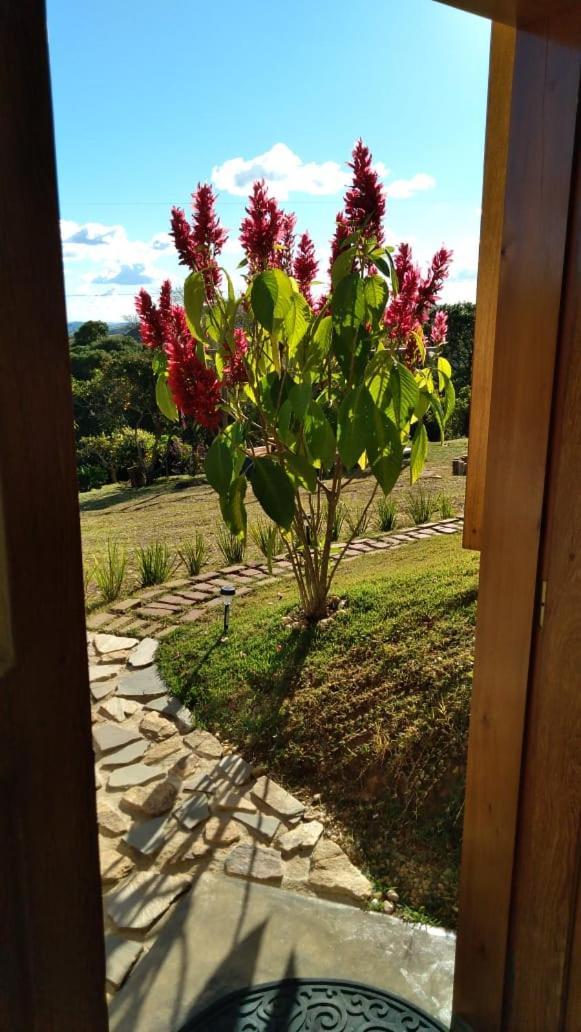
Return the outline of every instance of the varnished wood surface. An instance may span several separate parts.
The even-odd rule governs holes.
[[[0,597],[5,612],[0,627],[12,626],[0,687],[0,1032],[105,1032],[103,941],[79,525],[73,444],[72,409],[60,243],[44,4],[35,0],[0,0],[0,451],[1,504],[6,548],[7,596]]]
[[[491,399],[473,697],[470,727],[454,1001],[454,1012],[478,1032],[500,1032],[502,1009],[519,792],[520,768],[535,601],[539,545],[556,346],[558,331],[579,77],[579,57],[572,49],[550,42],[555,25],[546,25],[546,35],[518,30],[516,42],[493,377]]]
[[[483,200],[480,238],[476,318],[472,374],[471,407],[463,543],[466,548],[480,550],[482,543],[482,532],[492,379],[504,215],[507,158],[514,60],[515,29],[497,23],[492,28],[490,58],[483,185]]]
[[[581,858],[580,826],[581,822],[581,178],[577,170],[575,206],[571,216],[567,255],[567,281],[560,336],[544,535],[540,575],[547,587],[542,627],[537,625],[526,726],[517,856],[514,870],[505,1018],[506,1032],[519,1032],[524,1028],[541,1032],[557,1032],[564,1028],[571,986],[570,1028],[580,1030],[579,989],[581,982],[581,957],[572,958]]]
[[[574,13],[578,10],[578,0],[438,0],[446,5],[508,25],[521,26],[536,22],[544,18],[556,18],[557,16]],[[557,32],[560,28],[556,23],[552,28]]]

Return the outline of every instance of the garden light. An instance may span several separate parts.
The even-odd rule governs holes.
[[[230,609],[235,593],[235,587],[228,585],[220,587],[220,594],[223,599],[224,605],[224,614],[223,637],[227,637],[228,633],[230,613]]]

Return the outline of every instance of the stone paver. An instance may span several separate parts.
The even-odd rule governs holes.
[[[128,765],[142,759],[149,746],[149,742],[143,739],[131,743],[118,750],[108,753],[103,759],[101,764],[103,768],[114,768]]]
[[[222,755],[223,749],[218,739],[213,735],[205,730],[197,729],[184,738],[184,742],[195,752],[199,755],[211,759],[219,759]]]
[[[152,855],[159,851],[170,835],[175,825],[170,819],[164,816],[159,816],[138,824],[134,824],[125,837],[125,842],[143,855]]]
[[[209,809],[206,796],[200,795],[196,795],[185,801],[175,812],[175,816],[180,823],[189,830],[193,829],[200,823],[208,818],[209,814]]]
[[[235,754],[230,754],[218,762],[216,770],[223,774],[233,785],[244,785],[251,779],[251,767],[243,758]]]
[[[116,807],[112,806],[104,800],[99,800],[97,807],[97,820],[100,831],[104,831],[114,836],[118,836],[124,834],[128,829],[130,825],[130,819],[125,815]]]
[[[93,739],[98,748],[102,752],[106,752],[114,749],[118,749],[141,737],[137,729],[107,722],[104,722],[93,727]]]
[[[283,876],[283,863],[279,852],[271,848],[242,843],[234,848],[226,858],[225,869],[226,873],[230,875],[268,883],[281,881]]]
[[[234,811],[233,816],[235,820],[242,824],[250,830],[258,837],[270,841],[273,839],[279,828],[281,822],[276,818],[259,813],[249,813],[242,811]]]
[[[189,889],[190,881],[186,876],[176,876],[145,872],[138,872],[127,882],[105,895],[105,906],[106,912],[118,929],[139,930],[147,929],[162,916],[176,897]]]
[[[154,765],[148,765],[141,763],[135,764],[115,769],[110,776],[107,784],[110,789],[125,789],[157,780],[165,776],[165,771],[161,767]]]
[[[130,649],[138,644],[138,639],[129,637],[124,637],[103,633],[96,633],[93,637],[93,643],[96,650],[100,655],[126,649]]]
[[[310,849],[314,848],[324,832],[324,827],[322,823],[316,820],[299,825],[295,828],[288,831],[277,839],[277,844],[285,855],[287,854],[291,855],[302,849]]]
[[[138,699],[150,699],[156,696],[162,695],[166,690],[164,685],[155,667],[147,667],[145,669],[133,672],[129,672],[121,677],[117,689],[117,694],[124,697]]]
[[[121,800],[121,806],[131,814],[141,816],[154,817],[166,814],[172,809],[179,792],[179,783],[167,777],[164,781],[148,785],[138,785],[128,790]]]
[[[118,936],[107,934],[105,938],[106,979],[116,990],[121,986],[137,960],[143,951],[143,945],[137,942],[129,941]]]
[[[135,649],[133,649],[129,657],[128,666],[133,669],[143,668],[147,667],[153,663],[158,646],[158,642],[154,639],[149,637],[144,637],[140,642]]]
[[[263,776],[258,779],[250,791],[251,797],[260,805],[276,814],[282,818],[291,818],[301,816],[305,809],[304,804],[294,797],[269,777]]]

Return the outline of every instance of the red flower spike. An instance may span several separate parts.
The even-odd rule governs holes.
[[[233,349],[226,347],[228,361],[224,368],[223,383],[227,386],[232,386],[242,383],[247,382],[247,374],[244,362],[244,357],[248,350],[249,342],[244,332],[240,327],[234,330]]]
[[[360,138],[356,143],[352,153],[352,161],[347,164],[353,171],[352,185],[345,195],[345,216],[351,230],[362,229],[367,238],[374,237],[380,245],[384,238],[383,223],[386,207],[385,192],[378,175],[372,166],[372,154]]]
[[[221,413],[218,407],[221,401],[220,384],[213,370],[204,366],[196,354],[195,341],[191,338],[185,345],[180,346],[173,342],[168,346],[168,384],[176,405],[180,412],[191,417],[202,426],[208,429],[216,429],[221,423]]]
[[[197,267],[196,262],[196,247],[193,237],[192,231],[185,214],[181,208],[176,207],[172,207],[171,212],[171,226],[170,235],[173,237],[176,249],[180,257],[180,264],[185,265],[194,271]]]
[[[317,274],[318,268],[318,263],[315,256],[315,250],[313,242],[309,234],[306,232],[300,237],[293,267],[293,274],[298,283],[301,292],[311,307],[315,306],[311,291],[312,283]]]
[[[146,348],[163,350],[165,341],[164,324],[164,315],[153,302],[151,296],[145,289],[141,288],[135,300],[135,307],[140,320],[140,332],[141,340]],[[169,288],[171,293],[170,281],[166,281]],[[166,287],[165,282],[162,291]]]
[[[447,335],[448,320],[447,313],[441,310],[436,313],[433,321],[430,336],[431,344],[439,347],[446,343]]]
[[[250,275],[278,266],[281,262],[275,251],[275,244],[280,241],[283,228],[283,220],[284,216],[275,199],[269,196],[264,180],[260,180],[253,184],[245,217],[242,222],[240,230],[240,242],[246,255]]]

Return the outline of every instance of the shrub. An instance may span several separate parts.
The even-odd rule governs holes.
[[[107,604],[117,599],[121,593],[125,577],[127,562],[126,551],[116,543],[108,540],[106,555],[94,561],[93,576],[103,602]]]
[[[263,181],[254,182],[240,233],[246,280],[239,296],[218,260],[227,237],[215,210],[216,197],[210,184],[199,184],[194,195],[192,224],[180,208],[172,209],[172,235],[182,264],[191,268],[183,289],[184,307],[172,304],[172,283],[163,282],[158,306],[143,288],[137,299],[141,338],[151,355],[158,405],[167,419],[183,423],[186,417],[213,436],[205,461],[206,480],[219,496],[222,516],[230,533],[245,541],[247,529],[246,496],[249,486],[264,513],[286,536],[304,617],[314,623],[326,615],[331,584],[339,565],[331,560],[334,512],[356,469],[369,468],[376,491],[389,496],[401,473],[404,445],[410,439],[410,483],[417,481],[427,457],[426,415],[433,411],[443,436],[454,402],[450,363],[440,354],[446,340],[447,315],[433,312],[449,268],[452,253],[442,246],[422,274],[408,245],[386,246],[384,224],[386,197],[369,149],[358,139],[349,164],[354,174],[335,224],[329,282],[321,299],[312,294],[318,267],[313,241],[305,232],[295,244],[295,216],[280,209]],[[366,527],[367,508],[356,522],[358,533]]]
[[[224,526],[220,526],[218,532],[217,541],[218,547],[228,565],[237,564],[243,562],[246,546],[246,540],[234,534]]]
[[[438,512],[443,519],[450,519],[454,514],[454,508],[452,498],[447,494],[443,492],[438,495],[436,503]]]
[[[138,547],[136,554],[140,586],[144,588],[163,583],[168,579],[175,568],[176,562],[167,543],[157,540],[147,545]]]
[[[192,539],[183,541],[178,548],[178,555],[188,572],[190,576],[197,576],[200,572],[206,560],[207,552],[207,548],[203,536],[200,532],[196,532]]]
[[[380,498],[377,507],[377,524],[380,531],[385,532],[394,529],[396,522],[396,516],[397,508],[395,502],[390,498]]]
[[[349,529],[350,534],[350,538],[366,534],[371,518],[371,514],[369,506],[358,506],[352,510],[346,510],[345,515],[345,521]]]
[[[269,521],[261,520],[251,527],[251,534],[255,544],[263,556],[266,558],[269,572],[272,573],[272,563],[274,556],[280,552],[283,544],[279,529],[275,524]]]
[[[406,511],[413,521],[416,526],[424,523],[429,522],[436,509],[437,502],[432,492],[426,489],[422,485],[418,485],[413,491],[409,491],[407,495]]]

